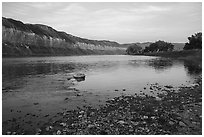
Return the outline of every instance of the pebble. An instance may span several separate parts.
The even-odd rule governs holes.
[[[155,116],[151,116],[151,119],[156,119],[156,117]]]
[[[148,119],[148,116],[145,116],[142,118],[147,119]]]
[[[135,130],[132,128],[128,130],[130,131],[128,132],[133,132]]]
[[[75,96],[83,96],[81,95],[83,94],[79,93]]]
[[[175,118],[178,120],[179,120],[183,119],[179,116]]]
[[[48,126],[47,128],[46,126],[46,131],[48,131],[53,128],[52,126]]]
[[[12,133],[9,131],[7,131],[7,135],[10,135]]]
[[[42,130],[38,128],[39,129],[36,129],[37,134],[38,133],[42,131]]]
[[[83,114],[84,112],[85,111],[80,111],[79,114]]]
[[[167,85],[163,87],[169,88],[173,88],[174,87],[170,85]]]
[[[191,123],[197,125],[199,123],[194,121]]]
[[[170,126],[171,125],[174,125],[174,122],[173,121],[169,121]]]
[[[38,105],[40,103],[33,103],[34,105]]]
[[[160,101],[162,99],[158,97],[154,98],[158,101]]]
[[[71,80],[73,78],[71,76],[67,78],[67,80]]]
[[[69,98],[68,97],[63,100],[68,100]]]
[[[200,115],[199,118],[202,118],[202,115]]]
[[[190,84],[189,87],[199,86],[199,84],[195,83],[197,84]]]
[[[96,126],[92,124],[90,124],[89,123],[88,128],[92,128]]]
[[[59,129],[56,134],[59,135],[61,134],[61,131]]]
[[[146,121],[141,122],[144,124],[146,124]]]
[[[82,115],[77,116],[80,118],[82,118]]]
[[[46,131],[49,131],[51,129],[48,127],[46,127]]]
[[[139,124],[139,122],[135,122],[131,121],[131,123],[135,126]]]
[[[154,112],[158,112],[158,109],[155,109]]]
[[[43,117],[48,117],[50,115],[48,114]]]
[[[181,121],[180,120],[179,125],[185,127],[187,125]]]
[[[65,127],[66,125],[66,123],[60,123],[61,126]]]
[[[92,112],[91,111],[90,116],[92,116],[96,113]]]
[[[108,135],[108,132],[103,130],[101,132],[100,130],[100,135]]]
[[[125,124],[127,122],[125,122],[121,120],[122,121],[118,121],[119,124]]]

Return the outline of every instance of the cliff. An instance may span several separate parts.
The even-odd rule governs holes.
[[[95,40],[91,40],[78,37],[62,32],[56,30],[51,27],[45,25],[37,24],[24,24],[23,22],[3,17],[2,20],[2,55],[5,56],[40,56],[63,55],[77,55],[100,54],[125,54],[126,47],[116,42],[101,40],[102,41]]]

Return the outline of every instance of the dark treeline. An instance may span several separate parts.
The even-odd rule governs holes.
[[[168,51],[172,51],[174,49],[174,45],[170,43],[164,41],[158,40],[160,41],[156,41],[155,43],[150,44],[150,46],[146,47],[145,46],[144,52],[153,52]]]
[[[174,44],[160,40],[159,40],[155,42],[150,44],[151,45],[147,46],[143,49],[138,45],[136,44],[129,46],[126,51],[127,53],[127,54],[131,55],[138,54],[153,53],[162,52],[169,52],[174,51]],[[185,43],[185,45],[183,49],[184,50],[201,49],[202,49],[202,34],[200,31],[199,33],[195,33],[197,34],[190,36],[192,37],[188,37],[189,42]]]
[[[200,31],[199,33],[195,33],[197,34],[190,36],[192,37],[188,37],[189,42],[187,43],[185,43],[184,50],[197,49],[202,49],[202,34]]]
[[[141,53],[142,51],[142,47],[141,47],[136,44],[129,46],[126,51],[128,53],[126,54],[133,55],[131,54]]]

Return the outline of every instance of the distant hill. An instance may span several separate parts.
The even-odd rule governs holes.
[[[99,54],[124,54],[127,47],[124,47],[118,43],[113,41],[101,40],[91,40],[74,36],[54,29],[52,27],[41,24],[24,24],[23,22],[8,18],[2,17],[2,52],[3,56],[36,56],[41,55],[39,56],[50,55],[76,55]]]

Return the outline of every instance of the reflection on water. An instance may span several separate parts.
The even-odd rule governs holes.
[[[60,73],[65,74],[70,73],[85,72],[93,76],[102,76],[97,79],[106,79],[104,80],[112,79],[111,76],[114,72],[114,77],[119,79],[115,79],[119,84],[121,80],[123,83],[124,81],[120,79],[120,75],[125,75],[125,77],[132,75],[128,78],[135,82],[138,78],[142,79],[146,78],[146,81],[151,80],[148,77],[151,78],[156,75],[166,75],[166,78],[171,77],[170,74],[172,74],[176,76],[178,72],[183,74],[181,80],[185,81],[187,79],[185,74],[189,74],[190,76],[200,74],[202,70],[201,71],[201,66],[185,61],[183,62],[174,61],[170,59],[154,57],[134,56],[88,56],[82,57],[84,56],[76,57],[63,57],[49,58],[45,57],[39,58],[28,58],[26,61],[26,58],[16,58],[12,60],[11,58],[8,59],[4,58],[3,61],[2,73],[3,79],[3,83],[10,80],[14,80],[17,78],[23,78],[27,76],[44,75],[52,75]],[[156,74],[159,72],[160,74]],[[166,71],[169,70],[169,72]]]
[[[41,74],[46,75],[51,74],[55,74],[62,71],[65,72],[69,73],[74,71],[74,69],[80,66],[80,64],[76,64],[72,63],[67,64],[49,63],[34,63],[32,64],[23,64],[5,65],[5,67],[3,63],[3,67],[2,69],[3,73],[3,80],[6,80],[15,78],[24,77],[28,75],[39,75]],[[86,65],[82,65],[85,67],[86,67]]]
[[[27,113],[40,114],[40,117],[35,117],[34,121],[37,122],[45,119],[44,115],[60,112],[64,109],[72,109],[82,105],[98,104],[108,99],[123,94],[133,94],[138,93],[142,90],[148,94],[148,85],[152,83],[158,83],[161,85],[168,85],[179,86],[193,80],[202,71],[200,67],[190,63],[181,61],[177,61],[164,58],[143,56],[113,55],[105,55],[103,56],[89,56],[55,57],[16,58],[3,58],[2,63],[2,71],[3,69],[2,78],[2,113],[3,121],[14,118],[18,120],[18,116],[24,117]],[[76,80],[69,76],[80,73],[82,73],[87,76],[82,80]],[[23,113],[18,113],[19,109]]]
[[[155,70],[159,71],[163,71],[172,67],[173,65],[173,61],[171,59],[159,58],[157,59],[149,60],[148,62],[148,66],[150,66],[154,68]]]
[[[190,61],[184,61],[184,66],[186,69],[189,75],[200,75],[202,72],[202,68],[201,64],[189,62]]]

